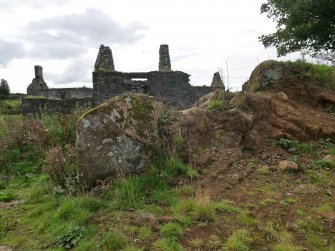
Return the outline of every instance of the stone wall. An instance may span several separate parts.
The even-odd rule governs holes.
[[[213,91],[213,88],[210,86],[192,86],[194,91],[195,91],[197,98],[199,98]]]
[[[83,88],[55,88],[49,89],[35,90],[34,95],[35,96],[39,96],[51,99],[56,99],[61,100],[75,98],[87,98],[92,97],[93,93],[93,89],[91,88],[81,87]]]
[[[22,115],[34,114],[38,114],[42,112],[40,111],[44,111],[49,114],[62,113],[68,114],[73,113],[76,109],[81,108],[86,108],[92,106],[92,98],[86,97],[88,98],[72,98],[64,100],[49,99],[47,98],[36,96],[38,97],[27,97],[22,99]]]
[[[94,107],[114,97],[124,93],[143,93],[154,97],[168,106],[180,110],[190,108],[200,97],[212,91],[212,88],[208,86],[198,87],[193,87],[190,85],[189,74],[179,71],[172,71],[168,45],[161,45],[159,51],[159,71],[141,72],[131,72],[131,73],[115,71],[114,61],[111,49],[107,46],[101,45],[96,60],[93,73],[93,89],[87,88],[57,88],[49,89],[43,79],[42,67],[35,65],[35,77],[29,86],[27,91],[29,96],[33,96],[37,97],[24,100],[25,105],[23,114],[38,112],[41,107],[47,107],[48,112],[68,112],[74,109],[77,103],[82,104],[86,104],[88,100],[91,101]]]
[[[127,92],[134,93],[145,93],[156,98],[159,101],[161,101],[170,107],[178,109],[185,109],[191,107],[196,101],[200,97],[193,87],[189,84],[189,74],[179,71],[157,71],[137,73],[128,73],[109,71],[101,71],[97,70],[93,72],[93,105],[96,106],[108,100],[113,97]],[[201,88],[201,94],[210,92],[211,88]],[[136,81],[132,79],[145,79],[142,81]]]
[[[148,75],[147,73],[127,73],[112,71],[105,71],[95,70],[93,73],[93,105],[96,106],[106,101],[115,96],[117,96],[123,93],[129,92],[134,93],[147,93],[147,81],[135,81],[132,79],[147,79]]]
[[[189,108],[196,102],[197,98],[196,94],[193,89],[189,82],[189,74],[179,71],[171,71],[167,72],[155,71],[148,74],[148,93],[150,96],[154,96],[157,100],[162,102],[168,106],[180,110]]]

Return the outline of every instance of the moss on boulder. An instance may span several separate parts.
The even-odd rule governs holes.
[[[148,165],[150,161],[152,150],[158,142],[158,128],[157,124],[159,116],[164,112],[164,106],[153,98],[142,94],[123,94],[112,99],[89,111],[80,118],[77,125],[77,139],[76,143],[79,174],[79,180],[82,186],[86,189],[91,188],[99,179],[103,179],[110,176],[121,176],[127,174],[134,174],[142,172]]]

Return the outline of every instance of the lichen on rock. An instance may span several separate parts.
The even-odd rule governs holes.
[[[77,139],[76,144],[79,175],[79,180],[84,189],[92,188],[98,179],[103,179],[109,176],[116,176],[139,173],[144,170],[149,163],[151,154],[151,149],[155,144],[158,139],[158,132],[157,121],[160,113],[164,110],[164,106],[160,103],[156,102],[154,98],[141,94],[125,94],[114,98],[91,110],[82,116],[79,120],[77,126]]]

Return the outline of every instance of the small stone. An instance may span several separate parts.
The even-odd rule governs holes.
[[[283,172],[290,171],[298,171],[299,169],[298,165],[295,162],[286,160],[284,161],[279,162],[279,167],[278,165],[279,170]]]
[[[177,220],[173,217],[171,216],[162,216],[158,219],[159,223],[164,224],[169,222]]]
[[[322,159],[325,161],[330,161],[335,163],[335,155],[328,155]]]
[[[140,226],[149,226],[153,229],[158,229],[159,222],[158,221],[155,215],[154,215],[150,213],[142,213],[137,217],[135,221],[135,225]]]
[[[288,150],[289,153],[294,153],[298,150],[294,147],[290,148]]]
[[[37,176],[35,174],[31,173],[27,173],[25,176],[26,178],[31,179],[35,178]]]
[[[0,246],[0,251],[11,251],[14,249],[12,247],[6,246]]]
[[[279,92],[273,95],[280,100],[285,101],[287,101],[289,99],[287,95],[283,92]]]

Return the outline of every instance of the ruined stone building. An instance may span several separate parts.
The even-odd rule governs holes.
[[[28,97],[23,100],[23,113],[25,114],[38,112],[42,108],[47,110],[48,113],[59,112],[64,112],[69,113],[78,107],[90,105],[96,106],[113,97],[127,92],[138,93],[144,93],[154,97],[168,106],[178,109],[186,109],[190,107],[202,96],[212,91],[212,87],[208,86],[191,86],[189,79],[190,75],[181,71],[172,71],[168,45],[161,45],[159,51],[159,61],[158,70],[147,72],[120,72],[115,69],[111,48],[101,45],[95,62],[93,74],[93,89],[89,88],[57,88],[49,89],[43,78],[42,66],[35,66],[35,77],[27,89]]]

